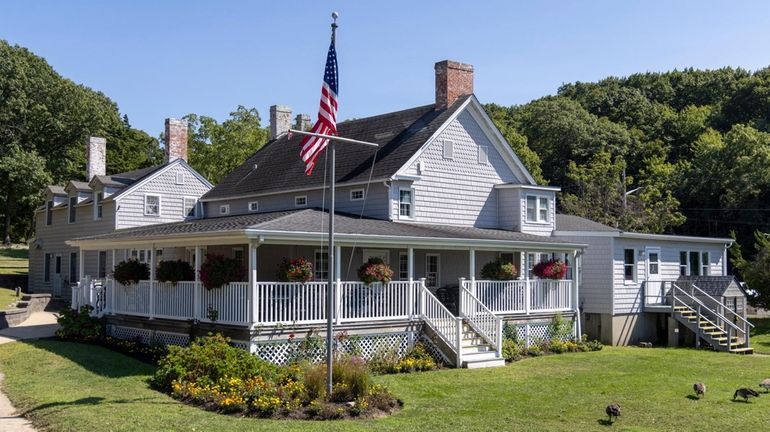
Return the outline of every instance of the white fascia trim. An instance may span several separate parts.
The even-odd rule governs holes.
[[[664,241],[684,241],[701,243],[722,244],[730,244],[734,243],[734,240],[730,238],[715,238],[705,237],[687,236],[677,235],[655,234],[628,232],[620,232],[618,237],[633,239],[644,239]]]
[[[560,192],[562,187],[554,186],[544,186],[521,184],[499,184],[494,186],[494,188],[499,189],[521,189],[537,191],[545,191]]]
[[[552,233],[555,237],[562,236],[569,236],[592,237],[618,237],[621,233],[618,231],[568,231],[556,230]]]
[[[138,182],[136,182],[110,196],[103,201],[119,201],[124,197],[131,193],[135,189],[139,188],[158,177],[176,165],[182,165],[198,179],[202,182],[210,189],[214,186],[212,184],[193,169],[182,159],[176,159],[176,160],[166,165],[151,175]]]
[[[421,176],[417,176],[404,174],[397,174],[388,179],[391,181],[397,181],[401,180],[406,181],[418,181],[422,179],[422,177]]]
[[[445,130],[466,108],[475,97],[470,97],[435,131],[433,135],[426,140],[422,145],[397,171],[392,177],[393,178],[406,175],[408,168],[420,158],[430,144],[445,131]]]
[[[239,195],[233,195],[224,197],[206,198],[199,199],[202,202],[206,202],[227,201],[239,199],[254,198],[276,195],[291,194],[298,192],[304,192],[318,190],[324,190],[328,189],[328,185],[325,187],[321,186],[317,186],[302,188],[288,189],[277,191],[263,193],[259,193]],[[352,186],[365,185],[369,183],[369,181],[360,181],[356,182],[335,183],[337,188]],[[389,181],[391,180],[386,177],[371,179],[371,183],[372,184]]]

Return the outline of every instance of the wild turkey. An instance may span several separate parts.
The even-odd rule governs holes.
[[[698,383],[693,384],[693,390],[698,397],[705,396],[706,388],[705,384],[701,382],[696,382]]]
[[[767,394],[767,392],[770,392],[770,378],[766,379],[765,379],[758,385],[761,387],[765,389]]]
[[[614,403],[607,406],[605,411],[608,416],[608,420],[611,424],[613,421],[613,419],[619,417],[621,414],[620,404],[614,404]]]
[[[734,393],[733,400],[734,400],[739,396],[743,398],[745,402],[748,402],[749,397],[759,397],[759,393],[750,388],[740,388]]]

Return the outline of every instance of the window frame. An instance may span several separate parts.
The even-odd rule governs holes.
[[[178,185],[184,185],[185,183],[185,173],[180,171],[175,174],[175,184]]]
[[[76,222],[77,218],[76,212],[76,208],[78,201],[78,196],[77,195],[68,197],[68,224],[72,224]],[[74,205],[73,203],[74,200]]]
[[[701,267],[700,260],[701,255],[699,250],[689,250],[688,253],[688,262],[690,269],[690,275],[695,276],[700,276]],[[697,263],[693,263],[693,257],[697,258]],[[693,269],[697,271],[693,275]]]
[[[490,147],[486,146],[479,145],[478,148],[477,160],[478,164],[483,165],[488,165],[489,163],[489,148]]]
[[[198,200],[196,197],[185,196],[183,199],[183,217],[188,218],[186,217],[198,218]],[[188,211],[187,203],[191,200],[193,203],[192,208]]]
[[[144,216],[156,217],[160,217],[161,215],[162,203],[162,199],[160,194],[154,194],[144,193]],[[157,198],[157,214],[153,213],[148,213],[148,204],[147,199],[151,197]]]
[[[45,222],[46,226],[49,226],[53,224],[53,214],[54,200],[50,200],[46,202],[46,209]]]
[[[442,158],[448,160],[454,160],[454,140],[448,139],[442,139]]]
[[[104,198],[104,191],[94,192],[94,209],[93,220],[101,220],[103,217],[103,206],[102,202]]]
[[[329,251],[326,249],[314,249],[314,255],[313,266],[314,280],[319,281],[328,281],[329,277],[328,267]],[[319,253],[320,255],[320,260],[322,265],[319,265]],[[325,260],[322,256],[326,255]],[[324,279],[324,273],[326,276]]]
[[[308,200],[307,195],[295,195],[294,198],[294,204],[295,208],[300,208],[309,206],[308,205]],[[298,201],[300,200],[301,198],[304,202],[300,204]]]
[[[399,280],[404,281],[409,281],[409,252],[399,252],[398,264],[398,268]],[[405,264],[406,268],[402,268],[402,264]]]
[[[44,256],[44,282],[50,282],[51,280],[51,274],[52,254],[50,253],[45,253]]]
[[[223,204],[219,205],[219,213],[217,213],[221,216],[225,216],[230,214],[230,204]]]
[[[398,219],[402,219],[413,220],[415,217],[415,189],[411,187],[405,187],[401,188],[398,188],[397,194],[398,214]],[[401,196],[402,192],[409,192],[410,196],[410,201],[407,203],[402,203]],[[409,210],[408,215],[402,214],[401,208],[402,204],[409,204]]]
[[[701,269],[700,276],[709,276],[711,272],[710,267],[710,251],[700,251],[700,271]]]
[[[689,252],[679,250],[679,272],[680,276],[690,276],[689,256]]]
[[[354,189],[350,189],[350,201],[363,201],[365,198],[365,189],[363,188],[358,188]],[[357,193],[360,192],[361,196],[357,198],[355,196],[354,198],[354,193]]]
[[[247,203],[247,208],[249,212],[258,212],[259,210],[259,201],[251,201]],[[254,206],[255,208],[252,207]]]
[[[436,287],[436,288],[441,286],[441,270],[440,254],[436,253],[425,253],[425,269],[426,287]],[[436,258],[435,285],[430,285],[428,282],[428,273],[434,273],[429,271],[429,259],[434,257]]]
[[[106,277],[107,273],[106,267],[107,259],[107,250],[97,251],[97,277],[101,279]]]
[[[631,249],[623,248],[623,269],[624,283],[627,284],[637,283],[638,277],[637,260],[636,253],[637,255],[636,249]],[[631,254],[632,262],[628,264],[627,258],[628,258],[627,254],[630,250]],[[628,279],[627,271],[630,266],[631,272],[631,277],[632,278]]]
[[[532,224],[551,224],[551,216],[552,200],[549,195],[537,194],[526,194],[525,199],[525,222]],[[531,198],[534,199],[535,204],[534,209],[535,220],[530,220],[529,209],[530,211],[529,203]],[[545,210],[546,217],[541,220],[541,210]],[[546,204],[545,208],[541,208],[541,200],[546,200]]]

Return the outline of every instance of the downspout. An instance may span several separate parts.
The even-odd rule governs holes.
[[[728,254],[727,250],[732,247],[734,243],[726,243],[724,246],[723,250],[722,265],[723,269],[722,274],[723,276],[727,276],[728,271],[727,254]]]

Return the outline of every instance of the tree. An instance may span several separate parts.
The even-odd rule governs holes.
[[[256,109],[239,106],[235,111],[230,113],[230,118],[221,123],[210,117],[190,114],[184,118],[188,120],[189,128],[190,162],[193,168],[215,184],[263,146],[268,140],[268,129],[261,126],[259,114]]]
[[[3,203],[5,210],[3,238],[3,243],[7,245],[11,243],[11,225],[15,215],[19,209],[33,210],[42,189],[51,179],[45,168],[45,160],[33,150],[25,150],[18,146],[12,146],[9,152],[0,158],[0,183],[13,186],[4,188]]]
[[[749,300],[754,306],[764,308],[770,308],[770,234],[757,231],[753,234],[755,242],[754,247],[756,253],[752,260],[744,258],[740,245],[736,243],[730,249],[733,266],[739,273],[748,286],[755,294]],[[735,232],[730,234],[735,238]]]

